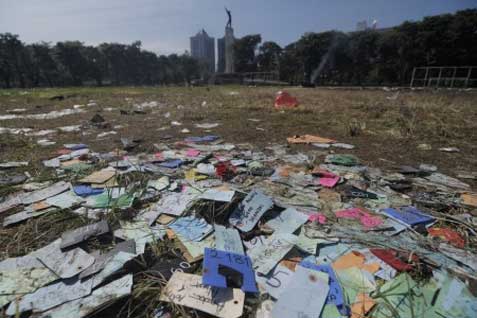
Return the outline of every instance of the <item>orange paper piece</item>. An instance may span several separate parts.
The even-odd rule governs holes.
[[[301,136],[297,135],[292,137],[286,138],[289,143],[295,144],[306,143],[304,144],[315,143],[333,143],[336,141],[335,140],[317,136],[311,135],[303,135]]]
[[[466,205],[477,207],[477,194],[473,193],[465,193],[461,195],[462,202]]]
[[[38,211],[43,210],[50,207],[51,206],[44,201],[39,201],[41,202],[34,203],[33,206],[32,205],[34,211]]]
[[[437,237],[449,242],[449,243],[458,248],[464,248],[465,246],[465,241],[459,233],[455,231],[448,228],[440,228],[434,227],[436,228],[430,228],[427,230],[430,236]]]
[[[365,264],[365,256],[357,251],[353,251],[340,257],[332,264],[333,269],[336,270],[344,269],[352,267],[356,267],[369,272],[369,273],[373,273],[377,272],[380,268],[379,263],[373,263]]]
[[[353,303],[351,307],[351,311],[352,313],[351,318],[361,318],[365,316],[373,307],[376,304],[374,300],[364,293],[361,293],[357,294],[355,303]]]

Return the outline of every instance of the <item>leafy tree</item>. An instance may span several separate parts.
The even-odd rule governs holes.
[[[258,34],[254,35],[248,35],[240,39],[237,39],[234,44],[235,72],[253,72],[257,71],[257,60],[255,54],[258,45],[261,41],[261,36]]]
[[[282,48],[276,43],[271,41],[267,41],[262,44],[259,49],[259,53],[257,57],[259,71],[277,71],[279,67],[279,63],[280,57],[282,53]]]

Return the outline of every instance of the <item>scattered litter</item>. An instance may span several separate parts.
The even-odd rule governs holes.
[[[460,152],[460,149],[455,147],[445,147],[437,149],[442,152],[454,153],[459,152]]]
[[[240,231],[245,232],[251,231],[265,212],[273,206],[273,202],[270,198],[266,196],[261,192],[257,190],[254,190],[247,195],[247,196],[233,212],[230,217],[230,224],[236,226]]]
[[[287,138],[288,143],[295,144],[314,144],[318,143],[318,144],[322,143],[329,144],[336,142],[332,139],[330,139],[322,137],[311,135],[305,135],[299,136],[301,135],[297,135],[292,137]]]
[[[30,164],[27,162],[6,162],[4,163],[0,163],[0,169],[6,169],[22,167],[27,166]]]
[[[204,253],[203,272],[203,284],[209,286],[224,288],[239,288],[246,292],[250,292],[254,293],[258,291],[255,281],[255,277],[250,258],[242,254],[237,254],[230,252],[222,251],[215,249],[206,248]]]
[[[291,96],[288,92],[282,91],[278,91],[280,92],[277,92],[274,105],[276,109],[291,108],[297,107],[298,106],[298,102],[296,98]]]
[[[5,233],[12,233],[11,254],[21,256],[0,261],[0,305],[10,315],[25,315],[29,312],[36,317],[85,317],[123,297],[129,297],[124,303],[136,306],[138,297],[152,303],[144,314],[154,317],[199,316],[206,314],[218,317],[425,317],[470,317],[474,314],[476,299],[473,278],[477,270],[475,209],[477,204],[473,172],[456,171],[457,178],[442,174],[435,165],[425,164],[404,166],[392,161],[392,172],[365,166],[355,155],[334,153],[335,148],[353,149],[353,145],[337,143],[331,139],[310,135],[289,138],[288,143],[303,143],[330,149],[326,151],[292,152],[287,144],[271,144],[262,151],[245,144],[231,144],[211,135],[190,137],[182,141],[166,143],[170,136],[161,136],[152,153],[131,152],[138,140],[121,140],[125,149],[117,149],[109,153],[99,153],[76,141],[52,150],[42,163],[53,176],[45,181],[42,174],[22,172],[39,162],[6,162],[0,165],[0,185],[8,186],[8,194],[0,199],[0,211]],[[32,232],[26,250],[15,242],[26,234],[24,229]],[[135,112],[144,113],[144,109],[159,104],[146,102],[133,107]],[[111,309],[113,316],[123,307],[122,303]],[[205,129],[217,127],[206,123],[195,127]],[[156,295],[153,302],[148,296],[151,292]]]
[[[218,127],[221,124],[217,123],[205,123],[201,124],[195,124],[195,127],[205,129],[210,129]]]
[[[65,110],[58,111],[54,111],[47,113],[41,114],[13,115],[2,115],[0,116],[0,120],[24,119],[44,120],[55,119],[66,116],[71,115],[77,114],[85,112],[85,110],[79,109],[63,109]]]
[[[73,246],[86,240],[94,236],[98,236],[109,232],[109,226],[107,221],[103,220],[103,221],[93,224],[82,227],[62,234],[60,247],[63,249]]]
[[[176,271],[168,282],[162,294],[160,300],[165,301],[172,302],[176,304],[199,310],[221,318],[237,318],[242,316],[245,294],[240,289],[224,288],[215,288],[202,285],[202,276],[184,273]]]

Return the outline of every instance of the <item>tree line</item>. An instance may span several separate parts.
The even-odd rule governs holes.
[[[200,71],[206,67],[186,54],[179,55],[175,54],[158,56],[152,52],[141,49],[141,42],[137,41],[131,44],[106,43],[96,46],[87,46],[78,41],[58,42],[53,46],[45,42],[30,44],[26,44],[20,41],[17,35],[6,33],[0,35],[0,87],[8,88],[13,87],[71,86],[92,85],[157,85],[182,84],[200,76]]]
[[[306,33],[297,41],[282,48],[275,42],[267,41],[263,43],[260,35],[248,35],[236,40],[234,47],[236,72],[278,72],[281,80],[294,84],[303,83],[334,85],[408,85],[414,66],[477,66],[477,9],[470,9],[455,13],[429,17],[417,22],[407,22],[392,28],[347,33],[336,31]],[[103,85],[181,85],[197,78],[208,78],[207,66],[186,54],[159,55],[143,49],[139,41],[130,44],[104,43],[97,46],[89,46],[77,41],[58,42],[54,45],[44,42],[25,45],[16,34],[0,33],[0,87],[25,87]]]
[[[450,14],[429,17],[417,22],[406,22],[396,27],[379,30],[369,29],[364,31],[346,33],[335,31],[316,33],[306,33],[297,41],[282,48],[274,42],[265,42],[259,46],[261,39],[260,35],[249,35],[235,42],[236,50],[236,71],[278,71],[281,80],[292,83],[307,83],[333,85],[408,85],[414,67],[425,66],[477,66],[477,9],[470,9]]]

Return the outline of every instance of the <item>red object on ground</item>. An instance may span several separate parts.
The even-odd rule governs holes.
[[[448,228],[429,228],[428,231],[429,235],[434,237],[438,237],[449,242],[449,243],[458,248],[464,248],[465,246],[465,241],[460,234],[455,231]]]
[[[291,96],[290,94],[284,91],[279,91],[277,94],[275,101],[275,107],[276,109],[289,108],[293,108],[298,106],[298,102],[296,98]]]
[[[236,174],[236,168],[228,161],[224,162],[221,162],[216,165],[215,170],[217,176],[219,177],[223,180],[229,180],[233,178]]]
[[[400,252],[392,249],[379,249],[377,248],[369,250],[377,257],[398,271],[409,271],[414,268],[415,265],[408,263],[407,262],[409,258],[409,253],[404,252]],[[419,262],[419,257],[413,254],[411,258],[411,262],[415,263]]]

